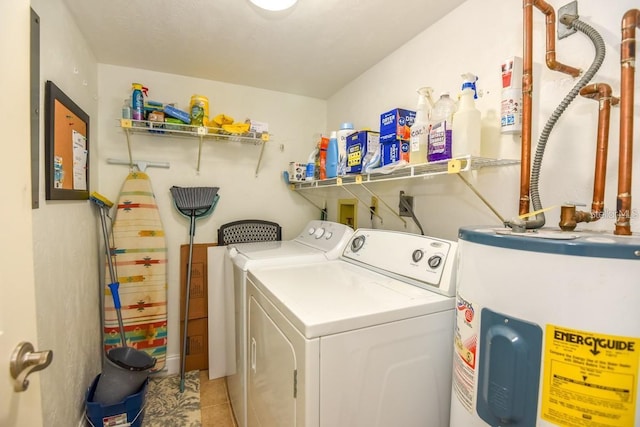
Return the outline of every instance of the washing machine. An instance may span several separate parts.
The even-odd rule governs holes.
[[[285,267],[261,267],[249,270],[247,283],[248,349],[248,426],[309,427],[373,427],[377,426],[430,427],[449,427],[449,417],[455,293],[454,283],[456,243],[409,233],[359,229],[355,233],[339,259],[318,263],[298,263]]]
[[[274,265],[289,265],[295,263],[324,261],[338,257],[354,232],[352,228],[342,224],[328,221],[312,220],[304,228],[295,239],[287,241],[247,243],[229,245],[227,249],[227,255],[231,260],[233,267],[233,284],[224,285],[232,287],[234,292],[235,330],[235,373],[227,377],[227,383],[231,404],[239,427],[246,427],[246,394],[247,386],[245,369],[246,365],[246,321],[245,295],[247,272],[251,269],[259,266]]]
[[[451,427],[513,426],[628,427],[640,425],[640,408],[638,404],[640,336],[640,238],[636,236],[615,236],[610,233],[564,232],[543,229],[535,232],[512,233],[510,229],[475,227],[466,227],[459,230],[459,255],[454,348]]]

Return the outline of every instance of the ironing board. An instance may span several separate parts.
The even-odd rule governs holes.
[[[110,241],[117,278],[121,303],[121,310],[127,345],[146,352],[158,361],[152,371],[161,371],[165,367],[167,340],[167,282],[166,273],[167,251],[165,235],[156,201],[148,175],[143,172],[136,171],[129,174],[124,183],[118,198],[117,209],[111,232]],[[116,311],[110,290],[106,286],[104,302],[104,343],[105,351],[121,345]],[[106,268],[106,283],[111,283],[111,276]]]

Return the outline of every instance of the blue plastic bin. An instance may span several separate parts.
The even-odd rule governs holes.
[[[91,427],[113,427],[120,426],[141,427],[143,422],[147,388],[149,380],[145,380],[140,388],[137,392],[126,397],[120,402],[113,404],[104,405],[98,402],[94,402],[93,399],[100,376],[100,373],[93,381],[86,394],[86,408],[85,417]]]

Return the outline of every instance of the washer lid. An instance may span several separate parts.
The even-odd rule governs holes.
[[[452,309],[454,305],[454,298],[441,295],[433,292],[340,260],[275,267],[261,267],[249,270],[249,280],[256,285],[305,337],[314,338]]]
[[[293,241],[265,242],[234,244],[229,246],[228,252],[233,262],[244,270],[261,265],[278,265],[284,263],[298,262],[309,261],[322,261],[326,260],[325,252],[292,240]]]

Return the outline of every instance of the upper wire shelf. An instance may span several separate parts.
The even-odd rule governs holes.
[[[257,145],[269,141],[270,133],[251,132],[247,132],[240,134],[227,133],[224,129],[214,127],[196,126],[185,124],[158,122],[143,120],[123,119],[119,119],[120,126],[128,132],[147,134],[155,136],[172,136],[193,138],[198,137],[234,142],[253,143]]]

